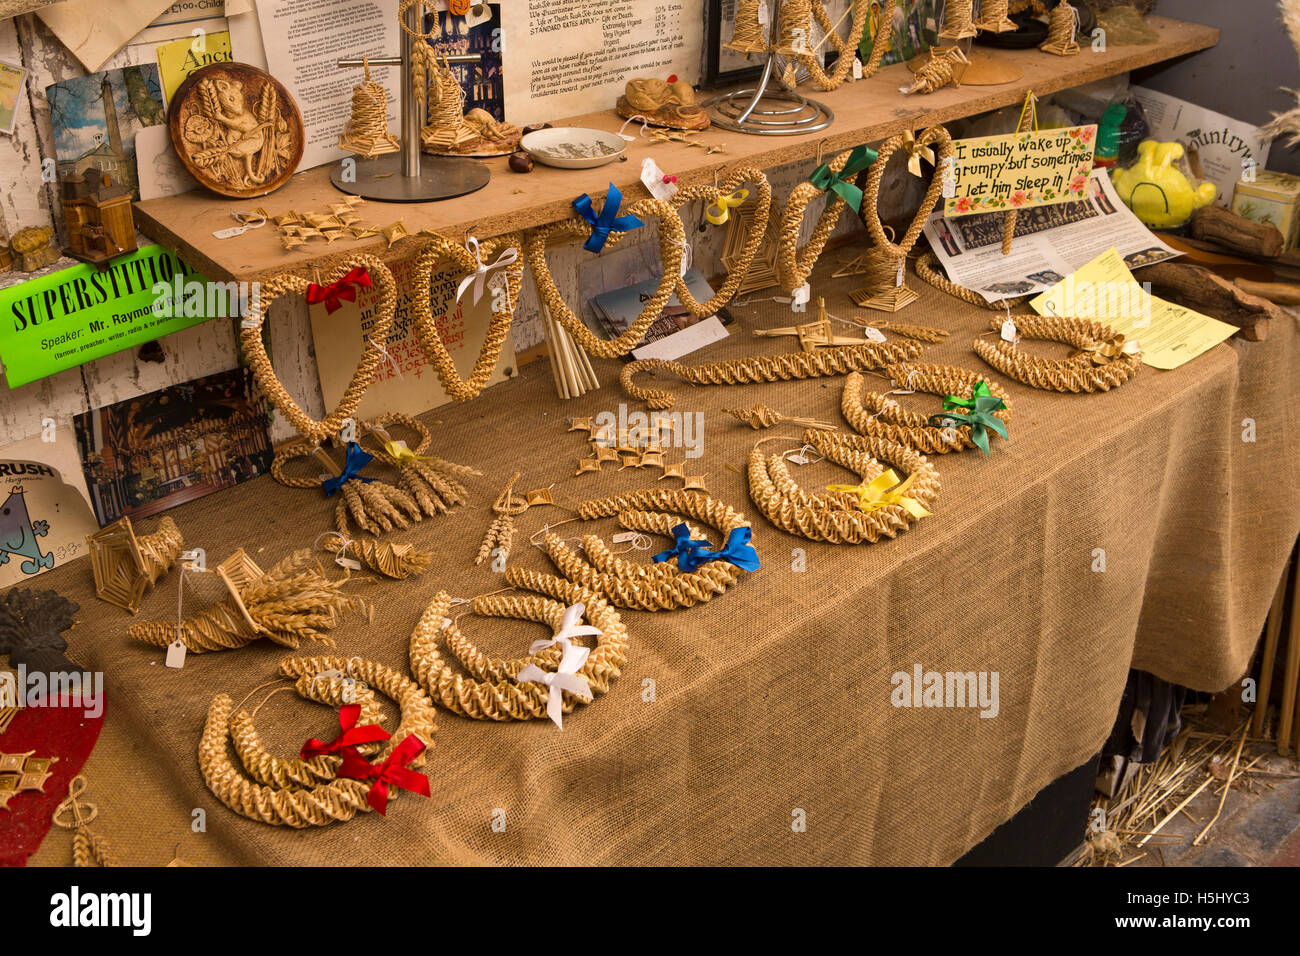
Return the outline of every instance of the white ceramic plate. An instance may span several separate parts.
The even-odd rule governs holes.
[[[625,152],[627,143],[615,133],[594,129],[571,127],[562,127],[534,131],[524,136],[520,145],[539,162],[555,167],[572,169],[597,167],[613,161]]]

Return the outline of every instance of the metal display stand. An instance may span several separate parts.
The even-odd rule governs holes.
[[[331,173],[331,182],[338,190],[370,200],[411,203],[447,199],[473,192],[487,185],[491,173],[486,165],[471,158],[422,156],[421,141],[423,110],[412,86],[410,70],[414,43],[426,42],[411,34],[420,32],[421,6],[415,3],[407,12],[407,24],[411,32],[404,31],[401,57],[369,58],[369,66],[398,67],[401,73],[402,150],[372,159],[355,158],[353,163],[339,163]],[[448,63],[476,63],[480,58],[478,54],[446,55]],[[339,60],[339,68],[361,68],[364,61],[359,58]]]

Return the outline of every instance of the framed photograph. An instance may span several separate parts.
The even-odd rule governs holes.
[[[723,44],[731,40],[735,24],[736,0],[707,0],[704,74],[701,86],[707,88],[733,86],[755,79],[761,74],[764,61],[762,54],[744,54],[723,48]]]

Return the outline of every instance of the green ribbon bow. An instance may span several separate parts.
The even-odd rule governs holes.
[[[926,421],[929,426],[943,428],[970,425],[972,441],[987,455],[991,454],[988,432],[991,428],[1005,440],[1009,440],[1005,423],[993,413],[1007,408],[1002,398],[992,396],[987,382],[979,381],[973,389],[971,398],[967,399],[952,395],[945,396],[944,409],[964,408],[970,410],[961,415],[935,414]]]
[[[862,191],[851,182],[847,181],[871,165],[877,159],[878,153],[861,144],[853,149],[843,169],[837,175],[827,163],[819,166],[810,177],[809,182],[823,192],[829,190],[835,193],[856,213],[860,210],[862,199]]]

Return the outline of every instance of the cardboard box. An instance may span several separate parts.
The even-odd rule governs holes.
[[[1283,235],[1285,252],[1296,249],[1300,234],[1300,177],[1284,173],[1265,170],[1256,171],[1254,182],[1239,179],[1234,188],[1231,209],[1235,213],[1251,220],[1275,226]]]

